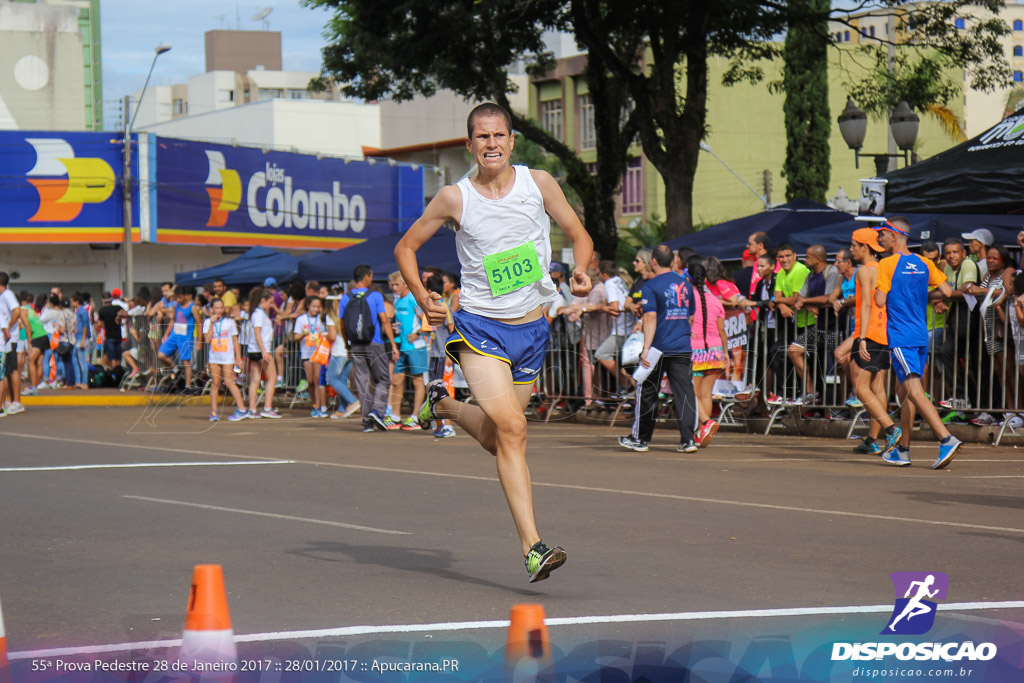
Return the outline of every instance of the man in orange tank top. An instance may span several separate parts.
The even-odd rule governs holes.
[[[897,443],[902,433],[889,416],[887,409],[886,372],[890,366],[889,350],[887,345],[885,309],[876,305],[872,296],[878,280],[878,264],[876,255],[882,252],[877,233],[869,228],[861,228],[853,232],[851,247],[852,256],[860,265],[856,275],[856,293],[854,341],[852,351],[853,361],[851,368],[854,384],[854,391],[871,417],[868,435],[860,446],[854,448],[855,452],[880,455]],[[885,446],[875,442],[880,433],[884,433]]]

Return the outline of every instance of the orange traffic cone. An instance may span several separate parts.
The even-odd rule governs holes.
[[[507,636],[506,663],[512,666],[524,658],[546,661],[551,659],[551,646],[548,631],[545,622],[545,614],[543,606],[538,604],[517,604],[512,607],[511,614],[511,621]]]
[[[188,669],[194,668],[194,663],[205,664],[236,661],[237,655],[227,602],[222,569],[220,565],[197,565],[194,570],[179,658],[180,662]]]

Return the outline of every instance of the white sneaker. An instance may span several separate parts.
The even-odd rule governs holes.
[[[990,414],[986,412],[983,412],[975,418],[971,420],[972,424],[980,426],[990,426],[998,424],[997,420]]]
[[[15,414],[24,413],[25,409],[22,403],[18,402],[12,402],[7,406],[6,411],[7,414]]]
[[[47,389],[50,388],[47,382],[43,381],[45,382],[40,382],[36,387],[37,390]]]

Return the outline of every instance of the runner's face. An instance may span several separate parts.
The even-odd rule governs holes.
[[[467,142],[467,147],[481,170],[500,171],[510,163],[510,155],[514,145],[514,137],[510,132],[504,118],[498,115],[481,115],[474,119],[473,138]]]
[[[895,234],[888,230],[881,230],[877,232],[880,245],[885,251],[891,251],[895,243]]]

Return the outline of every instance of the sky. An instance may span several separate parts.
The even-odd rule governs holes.
[[[224,29],[261,30],[264,24],[250,20],[263,8],[273,7],[267,19],[270,30],[282,32],[283,68],[287,70],[319,72],[321,66],[320,51],[326,42],[322,35],[330,15],[326,10],[301,7],[298,0],[268,0],[263,4],[222,0],[101,0],[101,33],[103,72],[104,122],[107,130],[116,128],[124,96],[142,88],[154,54],[154,48],[160,43],[169,43],[172,49],[158,57],[149,86],[185,83],[190,76],[203,73],[205,69],[204,33],[209,30]]]

